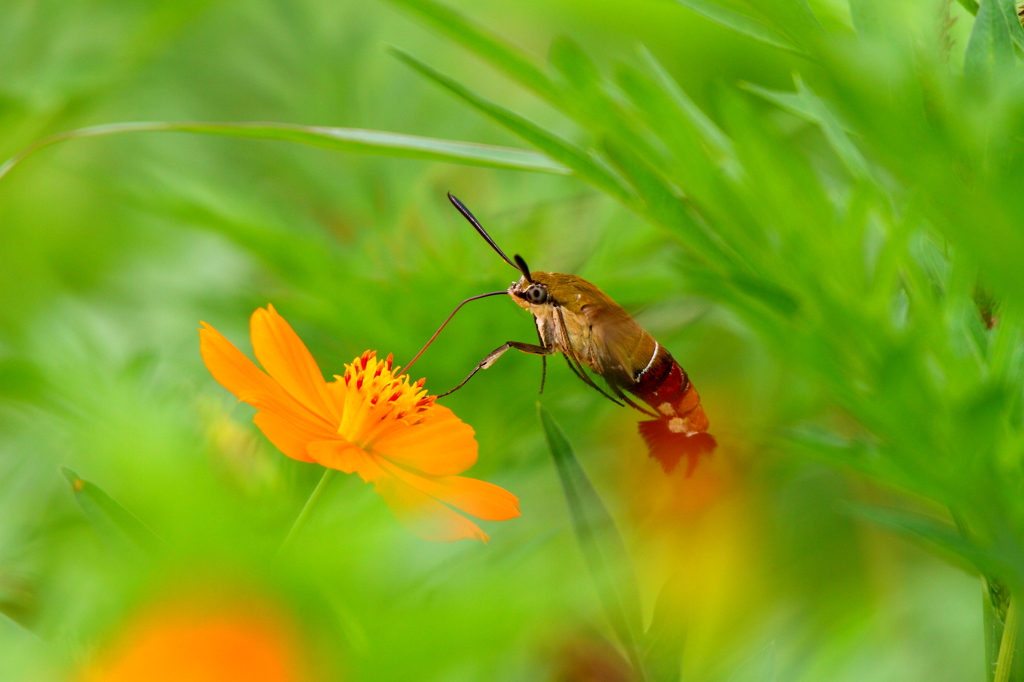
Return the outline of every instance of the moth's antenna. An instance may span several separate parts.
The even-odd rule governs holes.
[[[457,197],[448,192],[447,195],[449,200],[466,219],[500,256],[510,265],[518,270],[521,270],[500,248],[494,241],[474,216]]]
[[[424,352],[434,341],[445,327],[459,310],[468,302],[479,299],[508,293],[506,290],[492,292],[470,297],[459,303],[438,329],[408,364],[403,371],[403,374],[408,373],[413,364],[417,361]]]
[[[523,258],[517,253],[514,257],[517,268],[521,271],[527,281],[532,284],[533,282],[530,273],[531,272],[527,264]]]

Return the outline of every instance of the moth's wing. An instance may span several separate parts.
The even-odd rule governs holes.
[[[628,387],[634,384],[636,375],[645,368],[655,350],[655,343],[648,333],[640,327],[624,309],[608,299],[610,305],[596,306],[585,306],[583,310],[591,329],[592,342],[601,374],[614,386]]]
[[[632,318],[623,308],[592,283],[577,276],[555,273],[548,273],[548,288],[556,293],[555,297],[563,313],[568,340],[576,356],[613,386],[627,388],[635,384],[635,377],[649,362],[655,351],[655,341]]]

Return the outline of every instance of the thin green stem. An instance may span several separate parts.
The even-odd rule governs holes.
[[[317,502],[322,495],[337,472],[337,470],[329,468],[325,468],[324,474],[315,488],[307,500],[278,551],[277,556],[283,555],[289,548],[300,531],[307,521],[311,513]]]
[[[996,583],[990,578],[983,576],[982,581],[982,597],[985,657],[986,682],[994,682],[995,670],[998,660],[1004,626],[1004,622],[999,613],[999,594]]]
[[[1019,624],[1018,601],[1016,597],[1011,596],[1008,609],[994,678],[994,682],[1009,682],[1017,640],[1017,634]]]

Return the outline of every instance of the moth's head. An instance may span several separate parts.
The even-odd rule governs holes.
[[[553,303],[550,287],[553,283],[551,279],[551,273],[540,271],[531,272],[523,258],[517,254],[514,258],[516,266],[522,273],[522,277],[508,288],[508,292],[515,302],[522,307],[528,309],[533,307],[549,305]]]
[[[525,308],[529,309],[533,306],[543,306],[552,303],[548,290],[551,273],[539,272],[532,273],[523,258],[517,254],[512,260],[502,251],[471,212],[452,194],[448,193],[449,200],[503,260],[522,274],[521,278],[512,284],[507,291],[516,303]]]

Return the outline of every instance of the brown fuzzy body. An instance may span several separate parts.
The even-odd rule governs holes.
[[[696,391],[686,373],[667,351],[622,308],[592,283],[573,275],[537,271],[513,284],[508,291],[515,301],[534,315],[542,346],[555,348],[577,364],[584,365],[605,379],[614,395],[638,408],[622,392],[629,392],[651,407],[658,418],[639,423],[640,432],[648,446],[651,456],[659,460],[666,472],[670,472],[684,455],[688,458],[688,474],[692,470],[701,454],[711,452],[716,446],[714,438],[707,433],[709,422]],[[530,287],[540,284],[547,289],[548,299],[542,303],[531,303],[524,294]]]

